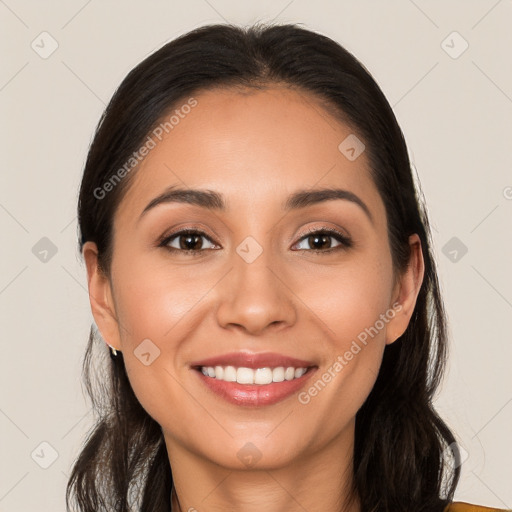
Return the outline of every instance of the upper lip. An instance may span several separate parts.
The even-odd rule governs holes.
[[[283,367],[306,368],[314,366],[313,362],[299,359],[276,353],[268,352],[264,353],[234,352],[209,358],[192,363],[191,367],[206,367],[225,366],[244,367],[254,369],[266,367]]]

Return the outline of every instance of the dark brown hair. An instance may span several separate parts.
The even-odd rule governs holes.
[[[452,433],[435,411],[432,402],[444,369],[447,347],[446,319],[431,246],[431,236],[426,212],[414,183],[406,144],[391,107],[369,72],[355,57],[332,39],[293,24],[257,25],[247,28],[230,25],[209,25],[198,28],[166,44],[134,68],[121,83],[102,116],[88,154],[79,196],[78,212],[80,235],[79,250],[87,240],[97,244],[101,269],[109,276],[112,245],[113,217],[136,170],[131,171],[102,198],[97,191],[115,175],[165,115],[192,96],[213,88],[253,87],[282,84],[322,101],[327,111],[352,128],[366,146],[371,174],[385,205],[394,270],[401,273],[407,266],[409,255],[408,236],[417,232],[421,241],[425,271],[414,312],[405,333],[395,343],[386,346],[380,372],[370,395],[357,413],[353,464],[354,494],[359,496],[363,512],[440,512],[452,498],[459,476],[458,452]],[[122,355],[109,360],[104,343],[91,331],[84,361],[84,379],[98,419],[73,467],[66,493],[68,511],[72,498],[81,512],[169,511],[172,474],[161,429],[138,402],[126,374]]]

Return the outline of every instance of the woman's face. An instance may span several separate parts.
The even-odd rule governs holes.
[[[341,442],[349,451],[353,436],[354,418],[375,382],[386,343],[392,343],[407,328],[423,273],[421,260],[395,284],[383,202],[372,180],[364,148],[348,127],[331,117],[313,97],[284,88],[275,87],[261,91],[238,92],[225,90],[203,92],[194,97],[198,103],[152,149],[141,164],[114,218],[113,256],[109,281],[95,271],[95,245],[89,242],[84,248],[95,320],[106,342],[122,351],[131,386],[143,407],[162,427],[170,455],[186,452],[228,468],[284,466]],[[174,197],[177,189],[209,193]],[[316,192],[322,189],[347,191],[329,195]],[[184,229],[195,233],[178,235]]]

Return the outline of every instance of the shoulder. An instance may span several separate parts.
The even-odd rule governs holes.
[[[471,504],[463,502],[453,502],[445,508],[444,512],[506,512],[506,509],[501,509]]]

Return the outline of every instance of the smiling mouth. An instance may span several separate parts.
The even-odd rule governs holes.
[[[192,362],[190,367],[198,377],[200,382],[213,396],[217,396],[235,405],[253,407],[268,406],[282,401],[298,392],[318,369],[318,365],[312,360],[299,359],[288,355],[269,352],[254,353],[249,351],[239,351],[215,356]]]
[[[223,366],[202,366],[197,368],[204,376],[226,382],[234,382],[244,385],[265,385],[298,379],[306,373],[310,367],[284,367],[282,366],[273,368],[269,367],[265,367],[253,369],[245,367]]]
[[[210,392],[228,402],[237,406],[252,407],[264,407],[279,403],[299,392],[306,384],[318,368],[317,366],[301,367],[269,367],[253,368],[215,365],[217,366],[202,366],[194,367],[194,372]]]

